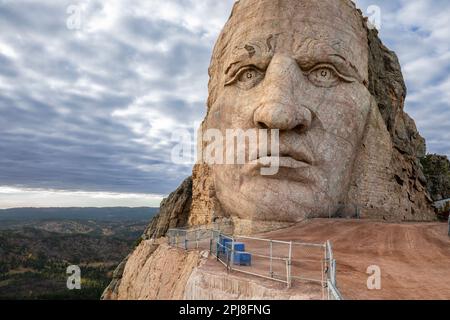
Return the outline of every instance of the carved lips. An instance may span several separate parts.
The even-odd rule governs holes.
[[[244,166],[244,173],[253,176],[261,175],[259,169],[263,168],[276,167],[276,165],[279,169],[274,175],[264,175],[269,178],[280,179],[284,179],[304,182],[310,180],[309,171],[304,169],[312,168],[315,164],[315,160],[310,149],[302,144],[297,144],[295,147],[289,144],[282,143],[280,146],[279,155],[273,155],[268,152],[268,156],[250,155],[248,164]]]

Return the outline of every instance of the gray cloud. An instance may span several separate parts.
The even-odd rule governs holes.
[[[176,166],[170,161],[171,133],[180,128],[190,128],[204,116],[207,93],[207,70],[214,41],[228,16],[234,1],[196,0],[102,1],[0,0],[0,180],[0,185],[53,189],[168,194],[191,172],[191,166]],[[430,151],[450,154],[450,132],[448,100],[444,101],[435,98],[448,89],[449,51],[449,39],[442,38],[440,21],[446,16],[435,12],[432,6],[423,4],[425,10],[431,10],[436,18],[413,15],[410,7],[423,1],[357,1],[364,10],[370,4],[378,4],[382,7],[383,27],[380,34],[390,47],[398,52],[404,68],[410,94],[407,109],[416,120],[421,131],[427,139]],[[75,3],[82,6],[82,30],[69,30],[66,26],[68,6]],[[442,6],[440,10],[449,12],[449,4],[445,1],[432,1]],[[436,57],[443,66],[433,69],[432,62]],[[433,115],[440,115],[439,124]]]
[[[173,2],[166,17],[167,6],[151,1],[143,5],[138,1],[79,1],[83,7],[81,32],[66,29],[67,7],[74,2],[33,1],[1,1],[0,6],[0,78],[1,82],[0,111],[3,115],[0,119],[0,185],[76,190],[167,194],[185,177],[190,174],[190,166],[174,166],[170,159],[170,134],[179,127],[186,127],[202,117],[205,109],[206,89],[206,73],[214,38],[225,19],[232,1],[219,5],[216,11],[212,10],[212,20],[216,19],[214,31],[210,25],[192,25],[181,19],[188,8],[201,11],[192,14],[197,15],[215,6],[214,1],[206,1],[206,9],[192,1]],[[130,108],[144,97],[152,97],[138,105],[143,114],[117,117],[113,114]],[[153,133],[153,117],[167,121],[173,125]],[[132,130],[135,124],[142,124],[143,132]],[[162,14],[148,14],[158,9]],[[189,98],[182,92],[190,92]]]

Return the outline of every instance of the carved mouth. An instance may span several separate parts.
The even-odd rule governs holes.
[[[250,162],[243,167],[243,174],[252,177],[260,177],[262,176],[269,179],[282,180],[286,180],[298,182],[305,184],[313,183],[314,180],[312,172],[313,165],[304,161],[297,160],[291,157],[268,156],[266,157],[261,157]],[[262,168],[267,168],[267,172],[263,173]]]
[[[312,165],[308,162],[295,159],[293,157],[287,156],[289,157],[281,156],[267,156],[265,157],[261,157],[259,158],[249,162],[249,164],[257,165],[261,167],[277,166],[281,168],[291,168],[293,169],[304,168]]]
[[[250,155],[249,163],[243,168],[243,173],[247,175],[256,177],[262,175],[270,179],[282,179],[305,183],[312,183],[314,179],[311,170],[315,165],[315,161],[312,154],[307,147],[297,145],[294,151],[292,146],[281,144],[279,155],[271,155],[270,153],[266,156],[259,157],[258,155]],[[260,168],[278,168],[274,174],[263,174]]]
[[[269,151],[267,156],[258,157],[258,155],[251,155],[249,161],[250,164],[258,164],[262,166],[267,166],[277,164],[281,168],[302,168],[313,165],[315,161],[311,153],[305,148],[298,148],[298,150],[291,150],[294,148],[285,147],[280,145],[280,155],[272,155]]]

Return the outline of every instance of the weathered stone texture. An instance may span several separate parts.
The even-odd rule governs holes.
[[[190,212],[192,201],[192,178],[188,177],[177,189],[161,202],[160,209],[158,215],[153,218],[143,235],[143,239],[159,238],[165,235],[168,229],[173,228],[185,227],[187,224]]]
[[[106,289],[104,291],[101,297],[102,300],[117,300],[118,298],[118,290],[120,286],[122,279],[125,266],[129,258],[132,254],[131,252],[124,260],[123,259],[119,265],[118,265],[113,273],[112,279],[110,283]]]
[[[193,269],[197,267],[200,259],[198,252],[186,252],[176,249],[171,249],[165,244],[155,244],[148,240],[143,240],[130,256],[124,267],[122,278],[112,294],[108,293],[104,294],[104,299],[125,300],[163,300],[172,299],[177,300],[182,299],[187,281]]]
[[[141,244],[145,242],[146,254],[148,258],[158,247],[154,242],[151,246],[150,243],[144,241],[151,239],[157,239],[164,236],[169,228],[178,228],[186,226],[189,218],[192,201],[192,177],[187,177],[180,186],[165,199],[161,203],[159,212],[151,221],[141,238],[143,241],[139,244],[139,248],[141,248]],[[119,265],[114,272],[112,280],[102,295],[102,299],[109,300],[114,300],[119,298],[119,288],[121,285],[125,268],[131,255],[130,253]]]
[[[369,90],[376,100],[384,121],[393,141],[394,147],[404,154],[418,158],[425,156],[426,148],[424,139],[418,132],[414,120],[409,117],[404,111],[404,106],[407,90],[403,77],[400,64],[397,55],[384,46],[378,36],[378,32],[374,29],[368,31],[369,55]]]
[[[437,201],[450,198],[450,162],[447,157],[448,156],[443,156],[434,154],[430,154],[423,158],[422,158],[421,162],[423,166],[425,175],[427,180],[427,187],[433,200]]]
[[[414,169],[411,164],[403,159],[396,159],[396,151],[393,147],[393,143],[387,130],[381,130],[386,127],[378,108],[373,108],[367,126],[366,138],[363,142],[355,164],[352,184],[349,191],[348,203],[358,204],[362,218],[382,219],[392,221],[426,221],[434,219],[434,215],[429,205],[429,199],[425,190],[412,175]],[[400,173],[398,167],[393,165],[392,161],[403,161]],[[357,165],[364,162],[364,166]]]
[[[198,225],[206,225],[212,223],[214,220],[214,203],[215,193],[210,167],[206,165],[198,164],[193,167],[193,173],[192,177],[193,181],[192,204],[189,219],[189,225],[193,226]]]
[[[302,290],[287,290],[283,284],[279,284],[269,280],[265,281],[261,278],[247,277],[237,272],[230,274],[221,265],[217,268],[212,267],[211,260],[208,265],[193,269],[185,288],[183,299],[188,300],[285,300],[319,300],[322,298],[320,290],[310,289],[305,282],[302,286]]]
[[[388,162],[384,161],[385,171],[385,179],[378,180],[377,184],[386,184],[385,188],[371,184],[366,189],[366,193],[372,193],[371,198],[377,198],[381,206],[371,203],[360,202],[364,206],[376,216],[382,215],[385,219],[402,220],[427,220],[434,219],[430,198],[426,186],[426,179],[422,171],[420,160],[426,153],[425,139],[418,133],[415,123],[404,110],[404,104],[407,91],[398,59],[395,53],[384,46],[379,38],[377,30],[368,30],[369,56],[369,89],[376,102],[390,136],[392,149],[386,148],[378,150],[389,154]],[[383,168],[381,164],[375,164],[373,159],[381,156],[376,155],[377,149],[369,153],[373,158],[368,168]],[[373,208],[381,207],[382,210],[377,214]]]

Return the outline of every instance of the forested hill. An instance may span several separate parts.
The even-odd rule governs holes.
[[[148,220],[158,213],[159,208],[145,207],[138,207],[134,208],[124,207],[96,208],[79,208],[76,207],[72,208],[24,208],[0,209],[0,221],[13,220],[44,220],[42,219],[75,220],[117,221],[116,220],[126,221]]]

